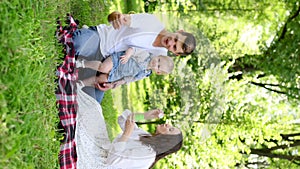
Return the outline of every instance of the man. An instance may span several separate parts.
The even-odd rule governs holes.
[[[150,51],[154,48],[158,49],[160,48],[164,48],[176,55],[187,55],[192,53],[194,49],[196,44],[194,36],[192,34],[185,32],[181,30],[174,33],[170,32],[165,29],[163,24],[153,15],[149,14],[122,14],[118,12],[112,12],[108,17],[108,19],[111,23],[114,29],[120,30],[128,28],[136,29],[136,32],[133,31],[130,38],[137,40],[142,39],[146,41],[149,40],[146,44],[149,46],[143,46]],[[140,48],[141,46],[146,45],[144,44],[138,44]],[[101,27],[97,30],[101,32]],[[143,34],[137,34],[141,32]],[[137,44],[132,44],[135,46]]]
[[[105,24],[101,24],[95,27],[91,27],[88,29],[82,29],[75,32],[73,37],[76,54],[81,58],[88,60],[102,60],[114,52],[124,51],[130,47],[138,47],[146,50],[154,55],[167,55],[167,51],[169,51],[176,55],[186,55],[190,54],[194,51],[196,44],[195,38],[192,34],[182,31],[178,31],[174,33],[167,31],[162,23],[154,15],[148,14],[122,14],[117,12],[111,19],[112,27]],[[98,90],[106,91],[112,87],[110,85],[104,86],[97,85],[97,81],[104,81],[100,79],[107,78],[105,75],[99,75],[95,81],[95,85],[96,89],[89,88],[86,92],[93,97],[95,97],[100,103],[103,97],[103,92]],[[95,75],[95,72],[92,73],[88,72],[82,75],[82,77],[87,78]]]

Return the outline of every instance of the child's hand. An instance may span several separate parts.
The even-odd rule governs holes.
[[[120,60],[122,64],[128,63],[127,62],[132,55],[134,54],[135,50],[131,47],[129,47],[126,51],[124,55],[122,56],[120,56]]]
[[[162,118],[164,116],[164,112],[160,109],[155,109],[151,110],[147,111],[149,112],[145,112],[144,116],[146,120],[149,120],[157,118]]]
[[[127,63],[129,59],[131,56],[131,55],[126,54],[122,56],[120,56],[120,60],[122,64],[123,64]]]

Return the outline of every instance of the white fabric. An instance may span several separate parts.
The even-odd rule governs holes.
[[[140,48],[133,48],[134,50],[134,54],[131,55],[132,60],[133,59],[138,63],[144,62],[145,60],[151,56],[152,55],[148,52]]]
[[[153,47],[153,43],[160,32],[164,29],[164,25],[158,20],[156,16],[149,14],[131,14],[131,26],[122,26],[119,30],[115,30],[112,26],[110,26],[103,24],[98,25],[97,28],[100,38],[100,48],[102,53],[106,58],[110,54],[115,52],[124,51],[131,47],[136,47],[144,49],[151,53],[155,56],[160,55],[167,55],[167,49],[160,47]]]
[[[77,169],[82,169],[148,169],[155,159],[155,153],[152,148],[141,144],[138,140],[140,134],[149,134],[136,126],[132,135],[127,142],[118,142],[120,135],[111,143],[108,136],[106,126],[102,112],[102,109],[99,103],[94,99],[82,91],[80,85],[77,85],[78,93],[77,97],[78,104],[77,119],[75,135],[77,157]],[[121,128],[124,130],[125,122],[127,117],[131,112],[127,109],[118,119]]]
[[[78,108],[76,120],[76,126],[75,137],[77,156],[77,169],[101,169],[106,168],[107,152],[103,147],[103,145],[107,145],[111,144],[108,135],[101,107],[97,101],[83,92],[80,85],[77,85],[77,94]]]
[[[131,169],[144,169],[142,168],[148,169],[154,161],[156,155],[152,148],[142,145],[143,144],[139,141],[139,136],[142,135],[148,135],[150,134],[141,129],[136,125],[135,124],[134,130],[132,134],[127,142],[118,142],[118,141],[122,134],[121,134],[112,142],[114,143],[109,152],[107,164],[117,167],[122,167],[126,166],[126,168]],[[125,123],[127,118],[131,113],[131,111],[127,110],[125,110],[122,115],[118,117],[118,122],[122,130],[124,131],[125,127]]]

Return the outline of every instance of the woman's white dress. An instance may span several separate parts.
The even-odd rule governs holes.
[[[77,93],[78,109],[77,113],[75,137],[77,156],[77,168],[80,169],[148,169],[155,160],[155,153],[152,148],[141,144],[139,141],[139,135],[145,135],[149,134],[136,126],[132,135],[127,142],[119,142],[118,140],[121,134],[111,143],[108,136],[106,125],[102,112],[102,108],[97,101],[82,91],[80,85],[77,85]],[[120,127],[124,130],[125,123],[127,116],[132,113],[128,110],[125,110],[121,116],[119,116],[118,120]]]

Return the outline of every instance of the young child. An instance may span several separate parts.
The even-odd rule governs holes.
[[[119,52],[113,54],[102,62],[98,61],[77,60],[76,67],[88,68],[96,70],[104,74],[108,74],[107,79],[99,81],[99,79],[95,85],[95,77],[83,80],[84,86],[105,85],[112,85],[111,88],[114,88],[120,85],[140,80],[151,75],[152,71],[159,75],[165,75],[170,74],[174,67],[174,63],[172,58],[168,56],[152,56],[152,54],[144,50],[135,48],[130,48],[124,52]]]

